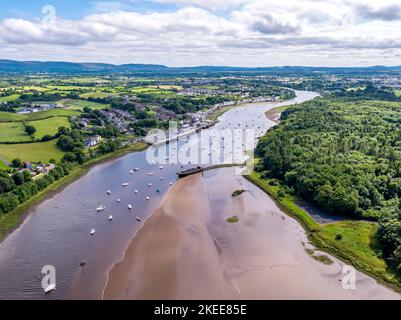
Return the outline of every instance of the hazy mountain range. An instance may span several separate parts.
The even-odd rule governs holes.
[[[317,67],[295,66],[265,67],[260,67],[256,68],[246,67],[214,66],[184,67],[169,67],[164,65],[146,64],[128,64],[118,65],[102,63],[84,63],[62,62],[19,61],[9,60],[0,60],[0,72],[7,73],[13,73],[18,72],[22,73],[27,72],[58,73],[120,73],[153,72],[161,72],[166,73],[170,72],[179,73],[225,72],[280,73],[299,73],[322,72],[328,73],[349,72],[401,72],[401,66],[382,66],[360,67]]]

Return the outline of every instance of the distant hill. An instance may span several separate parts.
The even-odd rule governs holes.
[[[350,73],[367,72],[371,73],[380,72],[401,72],[401,66],[394,66],[390,67],[384,66],[360,67],[317,67],[295,66],[263,67],[256,68],[242,67],[217,66],[181,67],[168,67],[163,65],[145,64],[128,64],[118,65],[102,63],[84,63],[62,62],[52,62],[1,60],[0,61],[0,73],[27,73],[31,72],[52,73],[132,73],[139,72],[144,73],[149,72],[170,73],[225,73],[229,72],[233,73],[238,72],[261,73],[280,73],[284,74],[297,73]]]

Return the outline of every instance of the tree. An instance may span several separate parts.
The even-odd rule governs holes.
[[[31,125],[27,125],[25,128],[25,131],[28,135],[33,136],[33,135],[36,131],[36,128],[35,127]]]
[[[12,162],[13,166],[17,168],[21,168],[22,166],[22,161],[18,158],[16,158],[12,160]]]
[[[24,176],[22,173],[18,172],[16,173],[12,176],[12,177],[16,186],[20,186],[20,185],[24,184],[25,181]]]
[[[76,160],[76,156],[75,154],[71,152],[67,152],[63,157],[63,161],[72,162],[74,162]]]

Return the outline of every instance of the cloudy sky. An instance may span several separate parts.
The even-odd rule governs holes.
[[[48,0],[44,1],[20,0],[0,0],[0,59],[39,60],[122,63],[151,63],[175,66],[218,65],[243,66],[307,65],[318,66],[344,66],[401,65],[401,0],[199,0]]]

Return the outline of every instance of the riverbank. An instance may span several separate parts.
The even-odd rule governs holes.
[[[25,202],[12,211],[0,218],[0,243],[10,234],[22,224],[27,215],[26,212],[29,208],[38,204],[44,200],[52,197],[60,192],[69,185],[84,175],[94,166],[103,162],[118,158],[132,152],[144,151],[149,146],[144,143],[137,143],[132,145],[125,147],[108,154],[103,155],[95,159],[93,159],[82,165],[78,165],[71,170],[70,174],[60,179]]]
[[[296,220],[288,218],[276,203],[254,184],[237,176],[232,168],[225,168],[187,177],[178,181],[165,196],[162,202],[130,242],[121,261],[111,268],[103,295],[103,299],[164,299],[168,300],[183,299],[257,299],[401,299],[398,294],[377,284],[374,279],[357,272],[357,290],[344,290],[341,284],[343,264],[334,257],[326,255],[309,244],[306,233]],[[233,190],[247,190],[236,197],[232,196]],[[232,216],[237,218],[231,221]]]
[[[380,254],[377,247],[375,236],[377,229],[377,224],[365,221],[346,221],[338,222],[322,225],[318,224],[313,218],[296,204],[297,198],[294,196],[286,194],[280,197],[278,192],[281,186],[269,184],[269,180],[262,179],[257,171],[244,177],[272,197],[282,210],[295,219],[303,226],[311,243],[321,250],[330,254],[351,265],[374,278],[379,282],[389,287],[398,292],[401,292],[401,281],[389,270],[388,266],[384,260],[380,258]]]

